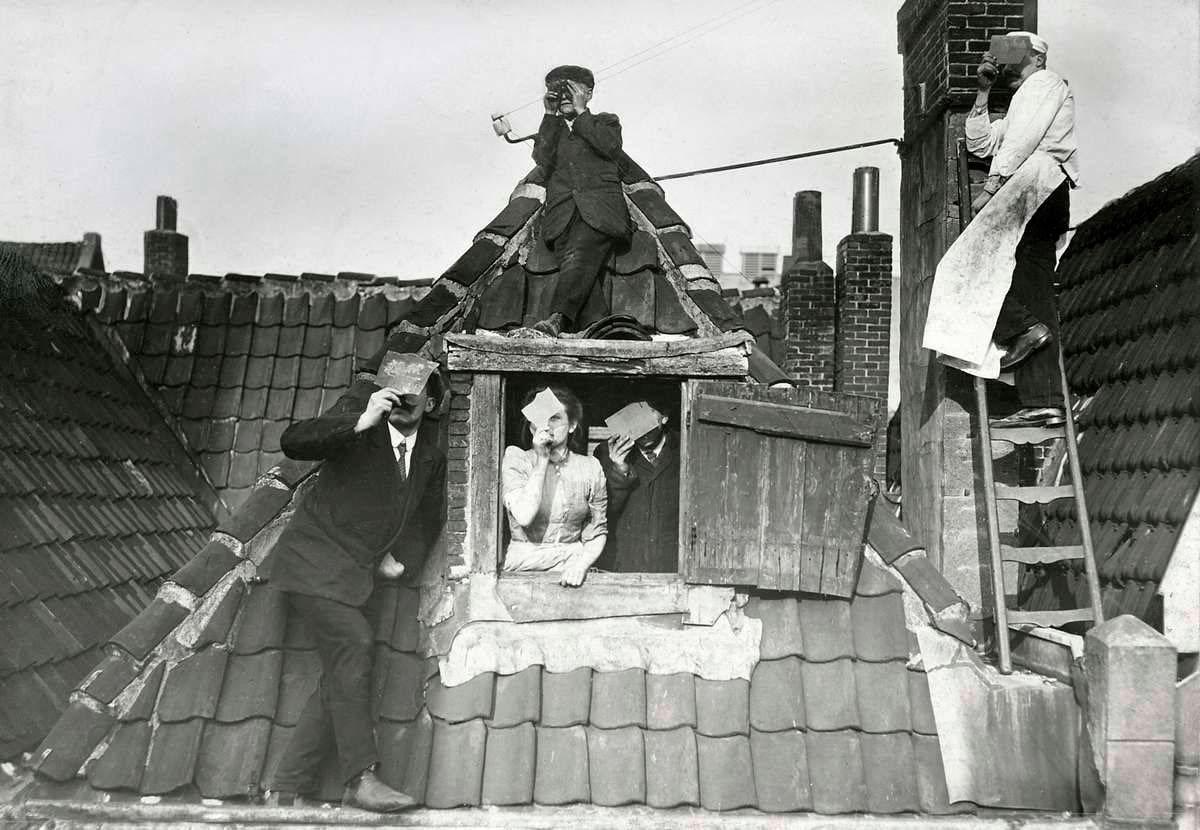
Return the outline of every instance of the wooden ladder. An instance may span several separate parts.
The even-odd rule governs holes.
[[[1004,675],[1012,672],[1012,662],[1008,628],[1052,627],[1074,622],[1090,622],[1094,625],[1103,622],[1100,588],[1078,452],[1077,433],[1061,345],[1057,337],[1054,342],[1064,404],[1064,425],[1052,427],[992,427],[989,422],[986,379],[974,377],[974,388],[978,412],[980,446],[992,581],[999,669]],[[1008,608],[1003,569],[1004,562],[1038,565],[1077,559],[1083,560],[1090,602],[1088,607],[1050,611],[1027,611]],[[997,505],[1000,500],[1011,500],[1026,504],[1045,504],[1066,497],[1074,497],[1081,544],[1061,546],[1019,547],[1001,543]],[[1070,471],[1071,485],[1015,487],[995,483],[991,448],[993,438],[1019,445],[1040,444],[1059,439],[1064,439]],[[965,141],[959,140],[957,157],[960,216],[960,232],[973,219]]]

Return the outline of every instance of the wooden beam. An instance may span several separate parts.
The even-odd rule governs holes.
[[[696,403],[697,417],[702,421],[748,428],[760,433],[842,445],[871,447],[874,430],[873,425],[860,423],[846,413],[828,410],[811,409],[807,410],[785,407],[768,403],[707,395],[702,394]]]
[[[499,487],[500,476],[499,469],[502,408],[501,376],[481,373],[474,376],[471,391],[467,441],[470,458],[467,487],[467,531],[463,553],[473,573],[495,573],[500,542]]]
[[[674,341],[629,341],[546,339],[516,339],[491,336],[454,334],[446,336],[447,364],[450,371],[572,373],[602,373],[743,378],[748,374],[748,357],[753,338],[746,332],[736,332],[710,338],[692,338]]]
[[[598,619],[618,617],[684,614],[690,610],[689,595],[692,591],[725,591],[733,599],[733,590],[703,586],[688,586],[679,574],[589,573],[581,586],[574,588],[559,585],[560,574],[556,572],[542,573],[504,573],[496,580],[496,592],[515,622]]]

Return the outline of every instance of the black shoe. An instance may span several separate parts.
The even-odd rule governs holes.
[[[1005,417],[989,420],[989,427],[994,428],[1055,427],[1065,423],[1065,415],[1062,407],[1028,407],[1017,411]]]
[[[1006,352],[1000,359],[1000,369],[1008,369],[1016,365],[1028,357],[1035,351],[1048,343],[1052,338],[1052,334],[1048,326],[1043,323],[1037,323],[1010,341],[1006,346]]]
[[[413,798],[381,782],[373,770],[367,769],[359,777],[357,783],[347,787],[343,800],[343,805],[373,812],[386,813],[396,812],[414,807],[416,802]]]

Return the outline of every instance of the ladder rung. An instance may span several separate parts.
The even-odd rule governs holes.
[[[1005,441],[1017,444],[1039,444],[1054,439],[1060,439],[1065,438],[1065,430],[1064,426],[1050,427],[1013,427],[991,426],[990,433],[992,439]]]
[[[1078,608],[1076,609],[1036,611],[1028,611],[1007,609],[1007,622],[1011,626],[1031,624],[1046,627],[1053,627],[1075,622],[1094,621],[1094,614],[1092,608]]]
[[[999,500],[1015,500],[1025,504],[1032,504],[1036,503],[1045,504],[1063,498],[1070,498],[1074,496],[1074,489],[1071,485],[1016,487],[997,484],[995,488],[995,497]]]
[[[1001,545],[1002,560],[1007,561],[1019,562],[1025,564],[1046,564],[1065,560],[1082,559],[1085,555],[1083,545],[1028,547],[1021,547],[1006,545]]]

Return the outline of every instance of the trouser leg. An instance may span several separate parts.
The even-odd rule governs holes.
[[[584,306],[605,263],[611,255],[617,240],[594,229],[576,212],[562,235],[553,241],[553,249],[559,261],[559,276],[550,311],[563,314],[569,325],[573,325]]]
[[[362,609],[318,597],[289,594],[292,611],[301,615],[314,637],[322,666],[320,700],[332,734],[332,743],[336,750],[342,779],[347,781],[378,761],[373,723],[370,712],[370,689],[373,641],[372,629]]]
[[[282,761],[273,778],[271,789],[278,792],[303,793],[315,792],[318,785],[318,776],[322,760],[334,749],[333,733],[319,686],[311,694],[293,731]]]

